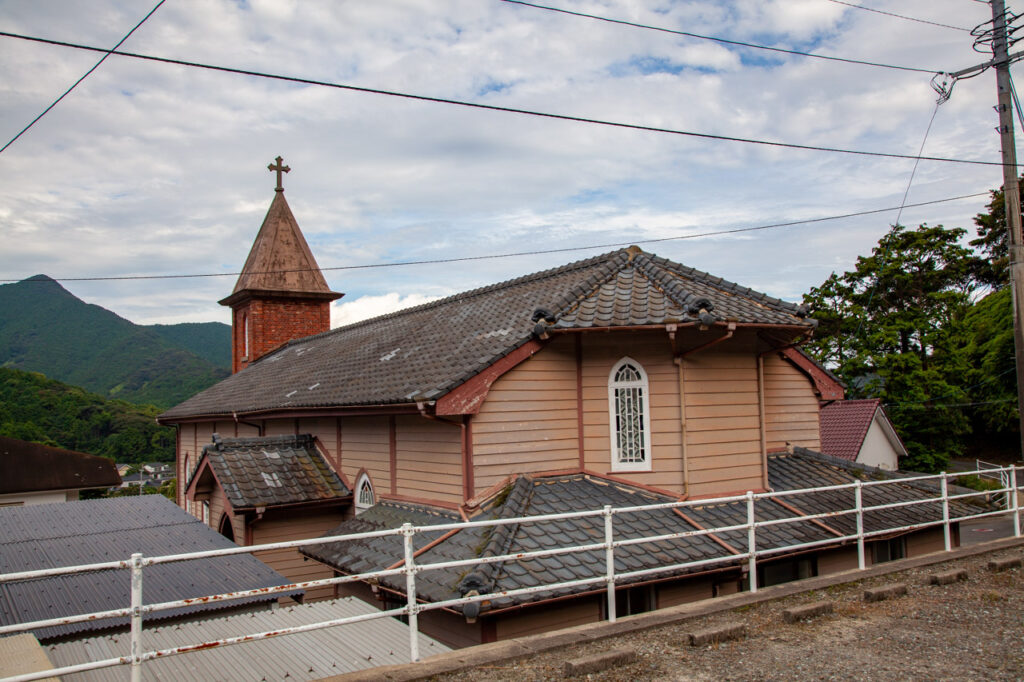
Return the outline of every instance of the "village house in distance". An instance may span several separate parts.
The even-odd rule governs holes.
[[[604,254],[330,331],[329,304],[341,295],[330,291],[284,197],[279,156],[275,196],[232,294],[220,302],[232,308],[234,375],[159,416],[160,423],[176,425],[179,504],[241,544],[473,519],[512,517],[838,484],[885,473],[821,453],[820,406],[843,398],[843,386],[797,348],[816,328],[805,309],[633,247]],[[590,587],[485,603],[478,614],[456,609],[420,614],[424,631],[455,647],[598,620],[605,617],[602,597]],[[418,596],[430,601],[603,574],[596,554],[502,563],[418,578]],[[593,520],[426,534],[416,540],[423,564],[593,541]],[[260,556],[294,581],[400,566],[401,541],[393,537]],[[744,590],[747,569],[739,561],[691,575],[667,573],[619,588],[621,615]],[[625,571],[743,552],[736,533],[630,547],[621,554]],[[626,535],[676,532],[746,522],[739,505],[706,505],[681,511],[622,516],[617,532]],[[838,541],[815,552],[765,561],[758,569],[761,585],[856,567],[856,550]],[[766,547],[833,539],[849,533],[853,518],[840,516],[765,532]],[[873,560],[882,561],[941,548],[942,530],[889,536],[873,543]],[[796,516],[853,506],[845,492],[780,501],[772,514]],[[404,600],[404,578],[307,595],[355,594],[383,606]],[[896,515],[903,526],[936,511],[914,506],[864,520],[869,528],[881,528]],[[928,489],[903,485],[905,499],[932,496]]]

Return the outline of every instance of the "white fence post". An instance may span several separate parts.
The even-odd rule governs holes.
[[[131,682],[141,682],[142,627],[143,625],[142,612],[143,599],[142,592],[142,553],[136,553],[131,555],[131,640],[130,644],[131,666]]]
[[[611,505],[604,505],[604,514],[605,550],[607,589],[607,610],[609,622],[616,622],[616,615],[615,578],[613,539],[613,517]]]
[[[403,536],[405,555],[405,570],[406,580],[408,621],[410,641],[410,655],[412,663],[420,660],[418,635],[418,615],[415,578],[416,569],[415,562],[414,536],[415,532],[411,523],[407,522],[401,526]]]
[[[854,490],[855,498],[858,561],[858,568],[863,571],[866,567],[864,525],[863,498],[863,485],[861,479],[855,480],[855,488]]]
[[[1010,470],[1011,491],[1009,493],[1012,499],[1012,504],[1014,527],[1014,533],[1016,537],[1021,537],[1021,518],[1018,489],[1017,467],[1011,465]]]
[[[748,575],[750,592],[757,592],[756,551],[755,520],[754,496],[752,491],[747,491],[746,495],[747,513],[748,537]]]
[[[941,478],[942,513],[945,551],[951,551],[952,547],[951,540],[949,506],[948,483],[946,472],[942,472]]]

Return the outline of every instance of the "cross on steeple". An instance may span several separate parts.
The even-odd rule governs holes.
[[[283,192],[282,177],[282,172],[286,173],[290,172],[290,167],[282,165],[283,158],[279,156],[275,158],[276,163],[268,165],[268,170],[276,173],[276,186],[275,191],[279,192]]]

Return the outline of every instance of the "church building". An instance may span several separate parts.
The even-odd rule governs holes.
[[[158,421],[177,426],[178,503],[243,544],[432,523],[539,514],[815,486],[855,480],[854,464],[820,455],[819,406],[844,397],[842,384],[798,349],[817,326],[805,309],[632,246],[331,330],[328,305],[341,296],[329,289],[284,197],[280,176],[289,169],[276,159],[276,194],[232,294],[220,302],[232,309],[234,375],[162,414]],[[458,646],[604,618],[599,594],[582,591],[489,603],[477,619],[454,609],[421,614],[427,633]],[[658,574],[621,587],[621,615],[743,589],[746,568],[739,561],[699,575]],[[532,584],[539,580],[587,575],[594,567],[567,557],[564,565],[535,562],[488,564],[479,571],[438,576],[419,596],[432,601]],[[387,568],[402,560],[400,543],[368,542],[351,546],[321,545],[263,560],[295,580]],[[495,555],[552,538],[568,542],[591,536],[578,524],[554,524],[539,532],[511,526],[487,535],[466,531],[435,538],[420,550],[441,560]],[[730,538],[707,536],[673,547],[644,548],[626,554],[636,570],[741,550]],[[849,544],[837,541],[835,551],[780,559],[759,567],[768,583],[850,567]],[[635,528],[691,529],[725,524],[738,510],[711,506],[689,514],[659,514],[638,519]],[[839,516],[834,525],[807,522],[795,535],[773,537],[778,546],[846,534]],[[399,579],[352,590],[364,598],[400,602],[404,584]],[[925,533],[900,550],[914,554],[935,545],[935,533]],[[806,514],[795,497],[786,514]]]

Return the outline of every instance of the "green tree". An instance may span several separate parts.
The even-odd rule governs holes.
[[[1003,190],[991,190],[991,199],[986,206],[987,212],[977,214],[974,219],[978,237],[970,241],[971,246],[977,248],[984,258],[979,264],[978,275],[979,281],[995,289],[1001,288],[1009,284],[1008,257],[1008,232],[1005,209],[1005,198]],[[1024,198],[1024,183],[1020,187]]]
[[[922,225],[915,230],[896,225],[867,256],[858,257],[854,270],[831,277],[804,297],[815,317],[823,319],[815,340],[806,350],[837,372],[849,387],[850,397],[881,398],[909,450],[902,467],[926,471],[942,470],[952,456],[961,455],[964,437],[971,431],[965,411],[950,405],[966,402],[963,378],[968,362],[957,344],[959,324],[970,307],[980,263],[971,250],[961,245],[965,230]]]

